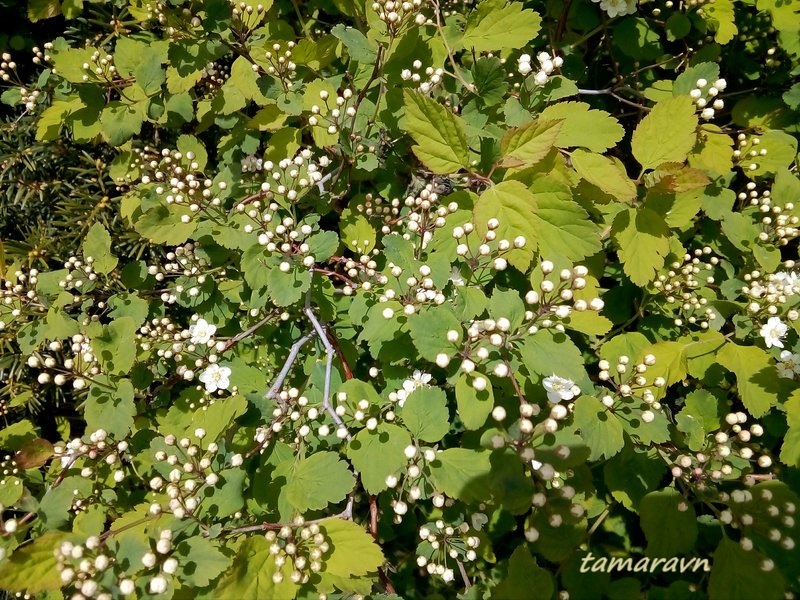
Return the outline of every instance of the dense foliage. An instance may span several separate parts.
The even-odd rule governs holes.
[[[0,131],[0,467],[0,589],[27,598],[194,598],[225,599],[356,598],[785,598],[800,591],[800,532],[795,518],[800,482],[800,266],[796,268],[800,215],[797,135],[800,131],[800,4],[795,0],[558,0],[538,1],[352,0],[28,0],[27,41],[58,30],[58,38],[2,55],[6,115]],[[608,560],[628,558],[638,569],[607,570]]]

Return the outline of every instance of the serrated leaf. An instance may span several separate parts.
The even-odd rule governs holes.
[[[581,177],[621,201],[630,202],[636,198],[637,192],[635,183],[628,177],[623,165],[616,159],[579,149],[575,149],[571,155],[572,165]]]
[[[494,396],[491,383],[485,376],[486,385],[485,389],[479,391],[472,385],[476,376],[461,373],[456,382],[455,390],[459,416],[467,429],[472,430],[481,428],[494,407]]]
[[[614,238],[619,248],[619,255],[625,272],[632,282],[640,286],[644,286],[655,278],[658,270],[662,268],[670,248],[669,238],[670,232],[669,228],[660,215],[651,209],[645,207],[637,209],[632,208],[620,212],[614,221],[612,229]]]
[[[653,169],[666,162],[682,163],[694,146],[697,138],[696,132],[698,121],[694,104],[689,96],[680,96],[658,102],[634,130],[631,142],[633,154],[642,166],[642,170]]]
[[[116,319],[109,324],[102,326],[102,333],[92,338],[90,344],[96,358],[105,372],[114,375],[120,375],[128,373],[133,366],[136,356],[137,346],[135,337],[137,326],[132,318],[127,316]]]
[[[539,115],[540,120],[561,120],[561,126],[555,145],[562,148],[575,147],[582,147],[594,152],[600,153],[615,146],[622,138],[624,134],[624,129],[615,118],[605,111],[590,108],[588,104],[580,102],[563,102],[547,106]]]
[[[624,445],[623,427],[618,418],[611,412],[596,398],[589,396],[580,396],[574,402],[574,422],[580,431],[583,439],[591,451],[589,460],[596,460],[603,457],[610,458],[619,452]]]
[[[676,490],[672,488],[652,492],[643,497],[639,506],[640,523],[648,542],[646,553],[651,557],[670,557],[689,553],[693,549],[698,535],[697,519],[692,502],[688,501]]]
[[[367,492],[374,495],[387,489],[386,478],[390,475],[397,474],[408,463],[403,450],[411,443],[411,437],[406,430],[396,425],[388,423],[380,423],[374,431],[363,429],[357,433],[349,443],[346,452],[355,469],[359,472],[363,486]]]
[[[415,345],[421,357],[434,363],[438,354],[444,353],[450,356],[454,356],[461,338],[462,325],[453,313],[452,309],[446,305],[441,305],[422,310],[408,317],[408,327]],[[455,343],[448,341],[447,334],[451,329],[459,333],[459,338]]]
[[[468,21],[464,35],[461,41],[464,47],[473,50],[477,53],[494,50],[502,51],[521,48],[538,34],[541,26],[541,17],[533,10],[523,8],[523,4],[519,2],[511,2],[501,7],[494,3],[485,10],[478,9]]]
[[[318,510],[326,508],[329,503],[336,503],[342,501],[353,488],[355,482],[355,478],[345,462],[340,459],[338,454],[333,452],[318,452],[296,463],[291,470],[284,488],[284,493],[288,502],[301,514],[309,510]]]
[[[553,147],[560,131],[561,121],[551,121],[537,120],[520,127],[509,130],[503,137],[501,143],[501,151],[504,157],[502,164],[508,167],[525,167],[534,165],[544,158]]]
[[[331,548],[331,554],[324,562],[324,572],[343,578],[365,575],[369,573],[374,573],[384,563],[384,557],[380,547],[374,541],[371,535],[355,522],[342,519],[331,519],[324,522],[320,527],[328,537]]]
[[[88,428],[92,431],[103,429],[116,438],[120,439],[126,436],[133,425],[136,408],[134,401],[134,389],[130,379],[113,379],[105,375],[97,375],[90,388],[84,408],[84,416]]]
[[[763,416],[769,412],[770,408],[776,404],[781,390],[781,381],[768,353],[763,349],[753,346],[743,346],[728,342],[717,354],[718,363],[735,374],[739,395],[745,407],[752,416],[757,418]]]
[[[751,600],[754,590],[758,590],[758,599],[769,600],[779,600],[784,598],[785,581],[777,568],[767,572],[761,568],[761,564],[766,557],[756,550],[746,550],[737,542],[727,537],[723,537],[711,560],[712,566],[709,584],[709,597],[713,599],[738,600]]]
[[[490,452],[461,448],[451,448],[436,454],[436,458],[430,465],[430,478],[436,489],[451,497],[460,499],[468,502],[474,499],[480,499],[486,494],[485,485],[482,481],[491,471]]]
[[[221,552],[216,543],[201,537],[193,537],[180,542],[175,549],[181,568],[181,578],[184,583],[194,587],[205,587],[231,565],[231,558]]]
[[[526,247],[520,249],[514,248],[508,252],[508,262],[524,272],[530,264],[534,251],[534,242],[537,238],[536,219],[536,200],[532,193],[519,181],[504,181],[483,192],[474,207],[474,218],[479,235],[483,235],[487,230],[487,222],[494,217],[500,222],[496,231],[497,239],[505,239],[512,241],[518,236],[524,236],[527,241]]]
[[[246,538],[240,547],[230,568],[215,586],[214,597],[219,600],[260,600],[266,598],[294,598],[298,588],[291,580],[291,561],[286,561],[280,568],[275,565],[275,556],[270,551],[270,543],[262,535]],[[281,574],[280,582],[276,583],[274,577],[277,573]]]
[[[55,551],[67,535],[60,532],[50,532],[39,537],[29,544],[16,550],[5,560],[0,563],[0,589],[11,592],[26,592],[34,594],[58,590],[61,584]]]
[[[414,437],[431,443],[440,441],[450,429],[449,416],[446,396],[443,390],[435,387],[428,387],[424,386],[416,389],[407,396],[400,413],[403,423]]]
[[[416,91],[404,90],[404,128],[414,139],[417,143],[412,149],[418,158],[433,172],[439,174],[447,174],[456,172],[469,163],[469,151],[464,127],[460,119],[446,107]]]
[[[97,273],[106,274],[112,271],[116,267],[118,260],[111,251],[111,237],[103,225],[99,223],[95,223],[90,229],[83,241],[83,246],[84,258],[93,258],[92,267]]]
[[[492,589],[492,597],[508,600],[548,600],[552,597],[554,590],[554,584],[552,576],[548,571],[538,566],[536,561],[524,545],[520,545],[514,551],[508,561],[508,572],[505,578]]]
[[[297,268],[293,266],[288,272],[284,272],[277,268],[269,269],[266,275],[266,282],[270,297],[272,301],[276,306],[285,307],[296,303],[301,300],[311,284],[311,274],[309,270]]]

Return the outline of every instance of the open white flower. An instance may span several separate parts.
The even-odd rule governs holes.
[[[764,338],[767,348],[774,346],[781,348],[785,347],[781,339],[785,336],[788,331],[788,326],[778,317],[772,317],[760,328],[760,335]]]
[[[780,355],[780,360],[775,364],[780,377],[792,379],[795,375],[800,374],[800,354],[793,353],[787,350],[783,350]]]
[[[230,384],[229,376],[232,370],[228,367],[221,367],[217,364],[211,364],[204,370],[199,379],[205,386],[207,392],[212,393],[218,390],[224,390],[228,388]]]
[[[554,374],[545,378],[542,383],[547,393],[549,402],[556,404],[565,400],[571,400],[581,392],[572,380],[558,376]]]
[[[778,283],[782,285],[782,290],[785,295],[789,296],[793,295],[800,287],[800,278],[796,272],[790,272],[782,271],[774,274],[770,280],[774,283]]]
[[[403,406],[405,401],[410,394],[417,389],[425,385],[429,384],[432,378],[431,374],[425,373],[419,370],[415,370],[413,373],[411,378],[404,381],[402,389],[398,390],[396,393],[399,406]]]
[[[208,323],[205,319],[199,318],[197,322],[190,326],[189,331],[191,335],[191,343],[196,344],[205,344],[210,341],[217,328],[215,325]]]

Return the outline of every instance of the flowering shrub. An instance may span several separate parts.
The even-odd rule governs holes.
[[[785,598],[800,591],[797,511],[800,476],[800,265],[796,265],[800,196],[797,168],[800,50],[798,3],[771,1],[646,2],[396,1],[115,0],[107,3],[37,0],[28,6],[32,21],[63,15],[66,33],[25,55],[2,55],[3,101],[11,112],[2,137],[34,128],[37,148],[61,148],[54,161],[94,155],[94,174],[65,187],[70,171],[61,169],[35,235],[14,221],[4,224],[0,251],[0,448],[0,588],[27,598],[489,598]],[[20,186],[34,165],[14,152],[2,161],[5,187]],[[608,558],[645,558],[645,569],[620,574],[602,570]],[[708,570],[679,571],[678,558],[707,559]]]

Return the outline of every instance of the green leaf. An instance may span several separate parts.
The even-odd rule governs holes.
[[[553,374],[570,379],[579,384],[587,378],[584,361],[579,349],[566,334],[548,329],[543,329],[532,335],[528,335],[519,343],[518,352],[523,364],[530,374],[534,383],[540,383],[542,379]]]
[[[698,534],[697,519],[693,504],[672,487],[663,490],[651,492],[644,497],[639,506],[640,523],[648,542],[646,554],[651,557],[670,557],[690,553],[694,547]]]
[[[534,221],[539,253],[543,258],[563,257],[573,261],[579,261],[600,251],[602,247],[599,228],[590,221],[588,213],[573,199],[569,188],[555,179],[541,178],[536,180],[531,188],[536,207]]]
[[[345,462],[340,459],[338,454],[333,452],[318,452],[296,463],[291,470],[284,488],[284,492],[289,503],[301,514],[309,510],[316,510],[325,509],[329,503],[336,503],[342,501],[353,488],[355,482],[355,478]]]
[[[460,119],[446,107],[416,91],[404,90],[404,124],[403,129],[409,133],[417,143],[412,149],[418,158],[433,172],[439,174],[447,174],[456,172],[469,163],[469,150],[463,124]]]
[[[102,374],[95,377],[88,394],[84,409],[84,415],[88,429],[92,431],[103,429],[116,438],[120,439],[126,436],[133,425],[136,412],[133,385],[129,379],[114,379]]]
[[[663,478],[666,471],[666,465],[655,449],[646,452],[636,451],[631,448],[625,448],[622,452],[616,455],[605,464],[603,471],[606,483],[614,499],[623,504],[628,510],[637,511],[641,500],[651,491],[656,489]]]
[[[534,251],[534,242],[537,238],[536,217],[536,200],[532,193],[519,181],[504,181],[488,189],[482,193],[474,207],[474,219],[479,235],[484,235],[488,229],[487,222],[494,217],[500,222],[496,232],[497,239],[505,239],[511,242],[518,236],[524,236],[527,241],[525,248],[512,248],[507,254],[509,263],[522,271],[526,270],[530,264]]]
[[[171,204],[166,206],[159,205],[150,209],[136,221],[134,227],[142,236],[154,243],[160,244],[175,245],[184,243],[197,227],[197,222],[191,220],[187,223],[182,222],[181,218],[184,214],[188,214],[188,209]]]
[[[95,223],[90,229],[83,241],[83,247],[84,259],[93,259],[92,266],[95,271],[100,274],[106,274],[112,271],[116,267],[118,260],[111,251],[111,237],[101,223]]]
[[[785,465],[796,467],[800,467],[800,390],[795,390],[783,405],[786,415],[787,421],[789,428],[785,436],[781,448],[780,459]]]
[[[541,26],[541,17],[533,10],[523,8],[523,4],[519,2],[511,2],[505,5],[501,2],[483,2],[468,20],[462,41],[464,47],[478,53],[494,50],[499,51],[512,50],[521,48],[538,34]]]
[[[539,120],[561,120],[561,126],[555,145],[561,148],[582,147],[594,152],[601,153],[610,148],[614,147],[622,138],[624,134],[624,129],[615,118],[605,111],[590,108],[589,104],[581,102],[563,102],[547,106],[539,115]]]
[[[777,403],[782,386],[769,354],[763,349],[753,346],[742,346],[729,342],[717,354],[718,363],[736,375],[737,386],[740,398],[745,407],[752,416],[756,418],[764,416]]]
[[[343,212],[340,222],[341,240],[343,244],[353,251],[362,254],[368,254],[376,244],[376,232],[367,219],[349,206]]]
[[[507,79],[505,70],[499,58],[495,57],[482,57],[473,65],[472,74],[477,93],[483,103],[487,106],[493,106],[502,102],[508,89]]]
[[[342,519],[328,519],[319,527],[325,533],[331,547],[330,556],[325,559],[323,572],[345,579],[355,576],[360,576],[376,572],[385,560],[380,547],[375,543],[371,535],[355,522]]]
[[[159,430],[162,435],[172,434],[178,436],[192,437],[195,429],[200,428],[206,430],[206,438],[210,440],[216,440],[226,431],[235,424],[237,418],[247,412],[248,404],[244,397],[240,395],[234,395],[227,398],[218,400],[211,404],[195,410],[187,407],[185,399],[175,403],[163,417],[159,418]]]
[[[474,499],[481,499],[486,493],[484,479],[491,471],[490,452],[461,448],[452,448],[437,453],[435,459],[430,465],[430,478],[436,489],[451,497],[468,502]]]
[[[628,177],[623,164],[618,159],[607,157],[576,148],[571,155],[572,165],[581,177],[621,201],[630,202],[636,198],[637,192],[635,183]]]
[[[508,572],[506,576],[492,591],[492,597],[507,600],[550,600],[554,591],[554,584],[552,576],[549,572],[538,566],[536,561],[530,554],[525,545],[520,545],[514,551],[508,561]]]
[[[91,339],[90,343],[93,353],[104,371],[109,374],[118,375],[127,374],[133,366],[136,356],[137,345],[136,336],[137,325],[132,318],[126,316],[113,321],[108,325],[102,326],[102,332]]]
[[[30,21],[35,22],[45,19],[55,17],[61,14],[61,4],[60,0],[28,0],[27,4],[28,6],[27,14]]]
[[[400,411],[400,416],[413,437],[432,443],[440,441],[450,429],[449,416],[446,396],[443,390],[435,387],[423,387],[415,390],[408,395]]]
[[[376,56],[376,49],[373,43],[356,28],[347,27],[339,23],[331,29],[330,33],[342,42],[347,49],[350,56],[354,61],[370,64],[374,64]]]
[[[282,307],[291,305],[301,300],[311,284],[311,274],[309,270],[293,267],[288,272],[284,272],[277,268],[268,269],[266,276],[266,280],[270,298],[276,306]]]
[[[646,285],[656,277],[657,273],[664,265],[665,259],[670,250],[670,230],[660,215],[651,209],[643,207],[638,209],[631,208],[620,212],[615,219],[612,228],[612,233],[619,248],[619,255],[625,272],[632,282],[640,286]]]
[[[727,537],[723,537],[713,556],[711,573],[708,590],[710,599],[750,600],[755,589],[760,600],[779,600],[784,598],[785,582],[780,572],[776,569],[767,572],[761,568],[761,563],[766,557],[756,550],[746,550],[737,542]]]
[[[482,377],[486,382],[486,388],[479,391],[472,385],[477,376],[460,373],[456,382],[455,390],[459,416],[465,427],[470,430],[480,429],[484,423],[494,407],[494,396],[492,386],[488,378]]]
[[[32,542],[14,551],[8,559],[0,562],[0,588],[9,592],[24,592],[35,594],[50,591],[55,591],[61,588],[61,582],[54,552],[65,539],[65,534],[58,532],[50,532],[39,537]]]
[[[631,143],[633,154],[642,166],[643,170],[653,169],[666,162],[683,163],[695,144],[698,122],[693,101],[689,96],[679,96],[658,102],[634,130]]]
[[[624,445],[623,427],[619,420],[613,413],[609,412],[603,404],[595,398],[590,396],[581,396],[574,402],[574,422],[581,432],[581,436],[591,451],[590,460],[596,460],[604,456],[610,458],[619,452]]]
[[[406,466],[407,460],[404,454],[404,449],[411,444],[411,437],[406,430],[396,425],[388,423],[380,423],[374,431],[363,429],[357,433],[349,443],[346,452],[355,469],[359,472],[363,486],[368,493],[375,495],[387,489],[386,478],[390,475],[398,473]]]
[[[408,318],[408,327],[415,345],[421,357],[434,363],[438,354],[443,353],[454,357],[462,337],[462,326],[460,322],[455,316],[451,308],[445,304],[421,310]],[[448,342],[447,333],[451,330],[458,332],[459,336],[456,342]]]
[[[215,586],[214,595],[215,600],[261,600],[265,598],[295,598],[297,591],[297,585],[291,581],[292,561],[286,561],[280,568],[275,565],[275,556],[270,551],[270,543],[264,536],[253,536],[244,540],[237,553],[231,566]],[[280,583],[275,583],[274,576],[280,572]]]
[[[738,32],[736,24],[734,5],[732,0],[716,0],[701,12],[701,16],[715,33],[714,40],[720,44],[726,44],[733,40]]]
[[[179,543],[175,549],[181,568],[181,581],[189,586],[198,587],[204,587],[216,578],[230,566],[231,559],[220,551],[216,543],[201,537],[193,537]]]
[[[125,104],[118,101],[113,101],[107,105],[100,116],[101,131],[106,141],[113,146],[119,146],[140,132],[146,113],[147,102],[140,102],[133,104]]]
[[[509,130],[503,137],[501,144],[501,151],[504,157],[502,164],[507,167],[525,167],[534,165],[547,156],[553,147],[561,129],[561,121],[544,121],[540,119],[527,124],[521,127]]]

